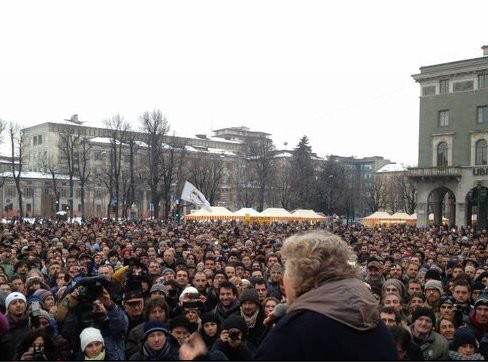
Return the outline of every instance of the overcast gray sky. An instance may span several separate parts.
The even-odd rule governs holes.
[[[293,148],[301,136],[307,135],[315,152],[322,156],[329,154],[363,156],[380,155],[397,162],[416,164],[418,155],[418,86],[411,77],[420,66],[482,56],[481,46],[488,43],[486,19],[488,1],[303,1],[183,1],[107,1],[42,1],[0,0],[0,118],[27,126],[48,121],[58,121],[77,113],[82,121],[101,125],[104,119],[120,113],[137,127],[139,114],[157,107],[164,112],[176,134],[210,133],[211,129],[241,125],[270,133],[280,149],[285,141]]]

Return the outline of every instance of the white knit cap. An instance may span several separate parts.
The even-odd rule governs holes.
[[[6,309],[8,310],[9,305],[12,301],[20,299],[21,300],[22,300],[27,304],[26,298],[22,293],[18,292],[12,292],[6,297],[5,302]]]
[[[178,301],[183,302],[184,296],[185,294],[190,293],[199,293],[197,289],[194,287],[190,287],[192,286],[185,288],[181,294]]]
[[[84,352],[87,345],[93,342],[98,341],[104,344],[104,340],[102,335],[101,334],[100,330],[92,327],[88,327],[83,330],[80,335],[80,339],[81,343],[80,342],[81,350]]]

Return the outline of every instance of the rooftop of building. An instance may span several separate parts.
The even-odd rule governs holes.
[[[29,171],[22,171],[20,177],[21,175],[21,179],[52,179],[52,174],[48,173]],[[55,174],[55,178],[59,180],[69,180],[69,175],[63,174]],[[12,178],[14,174],[10,171],[9,171],[7,172],[0,173],[0,177],[8,178]],[[73,177],[74,180],[80,180],[76,177]],[[18,171],[17,170],[16,175],[18,175]]]
[[[380,168],[376,173],[381,173],[398,172],[402,172],[407,171],[408,167],[408,166],[402,163],[390,163]]]
[[[484,69],[488,69],[488,58],[487,45],[482,47],[484,54],[482,57],[473,58],[460,60],[437,64],[419,67],[420,73],[414,74],[411,76],[417,81],[421,80],[439,76],[446,76],[450,74],[454,74],[475,72]]]

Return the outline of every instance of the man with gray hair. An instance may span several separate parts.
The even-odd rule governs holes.
[[[286,261],[283,280],[288,306],[286,314],[263,340],[254,359],[261,360],[392,360],[398,359],[395,343],[391,334],[380,318],[377,300],[359,277],[358,267],[350,262],[352,253],[347,244],[340,237],[321,232],[313,232],[289,237],[283,244],[282,255]]]

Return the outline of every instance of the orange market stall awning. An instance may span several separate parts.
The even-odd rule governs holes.
[[[235,220],[236,218],[234,214],[231,211],[224,207],[219,207],[213,206],[211,207],[212,211],[211,212],[204,209],[200,209],[191,214],[185,215],[185,220],[202,220],[200,221],[209,220]]]

